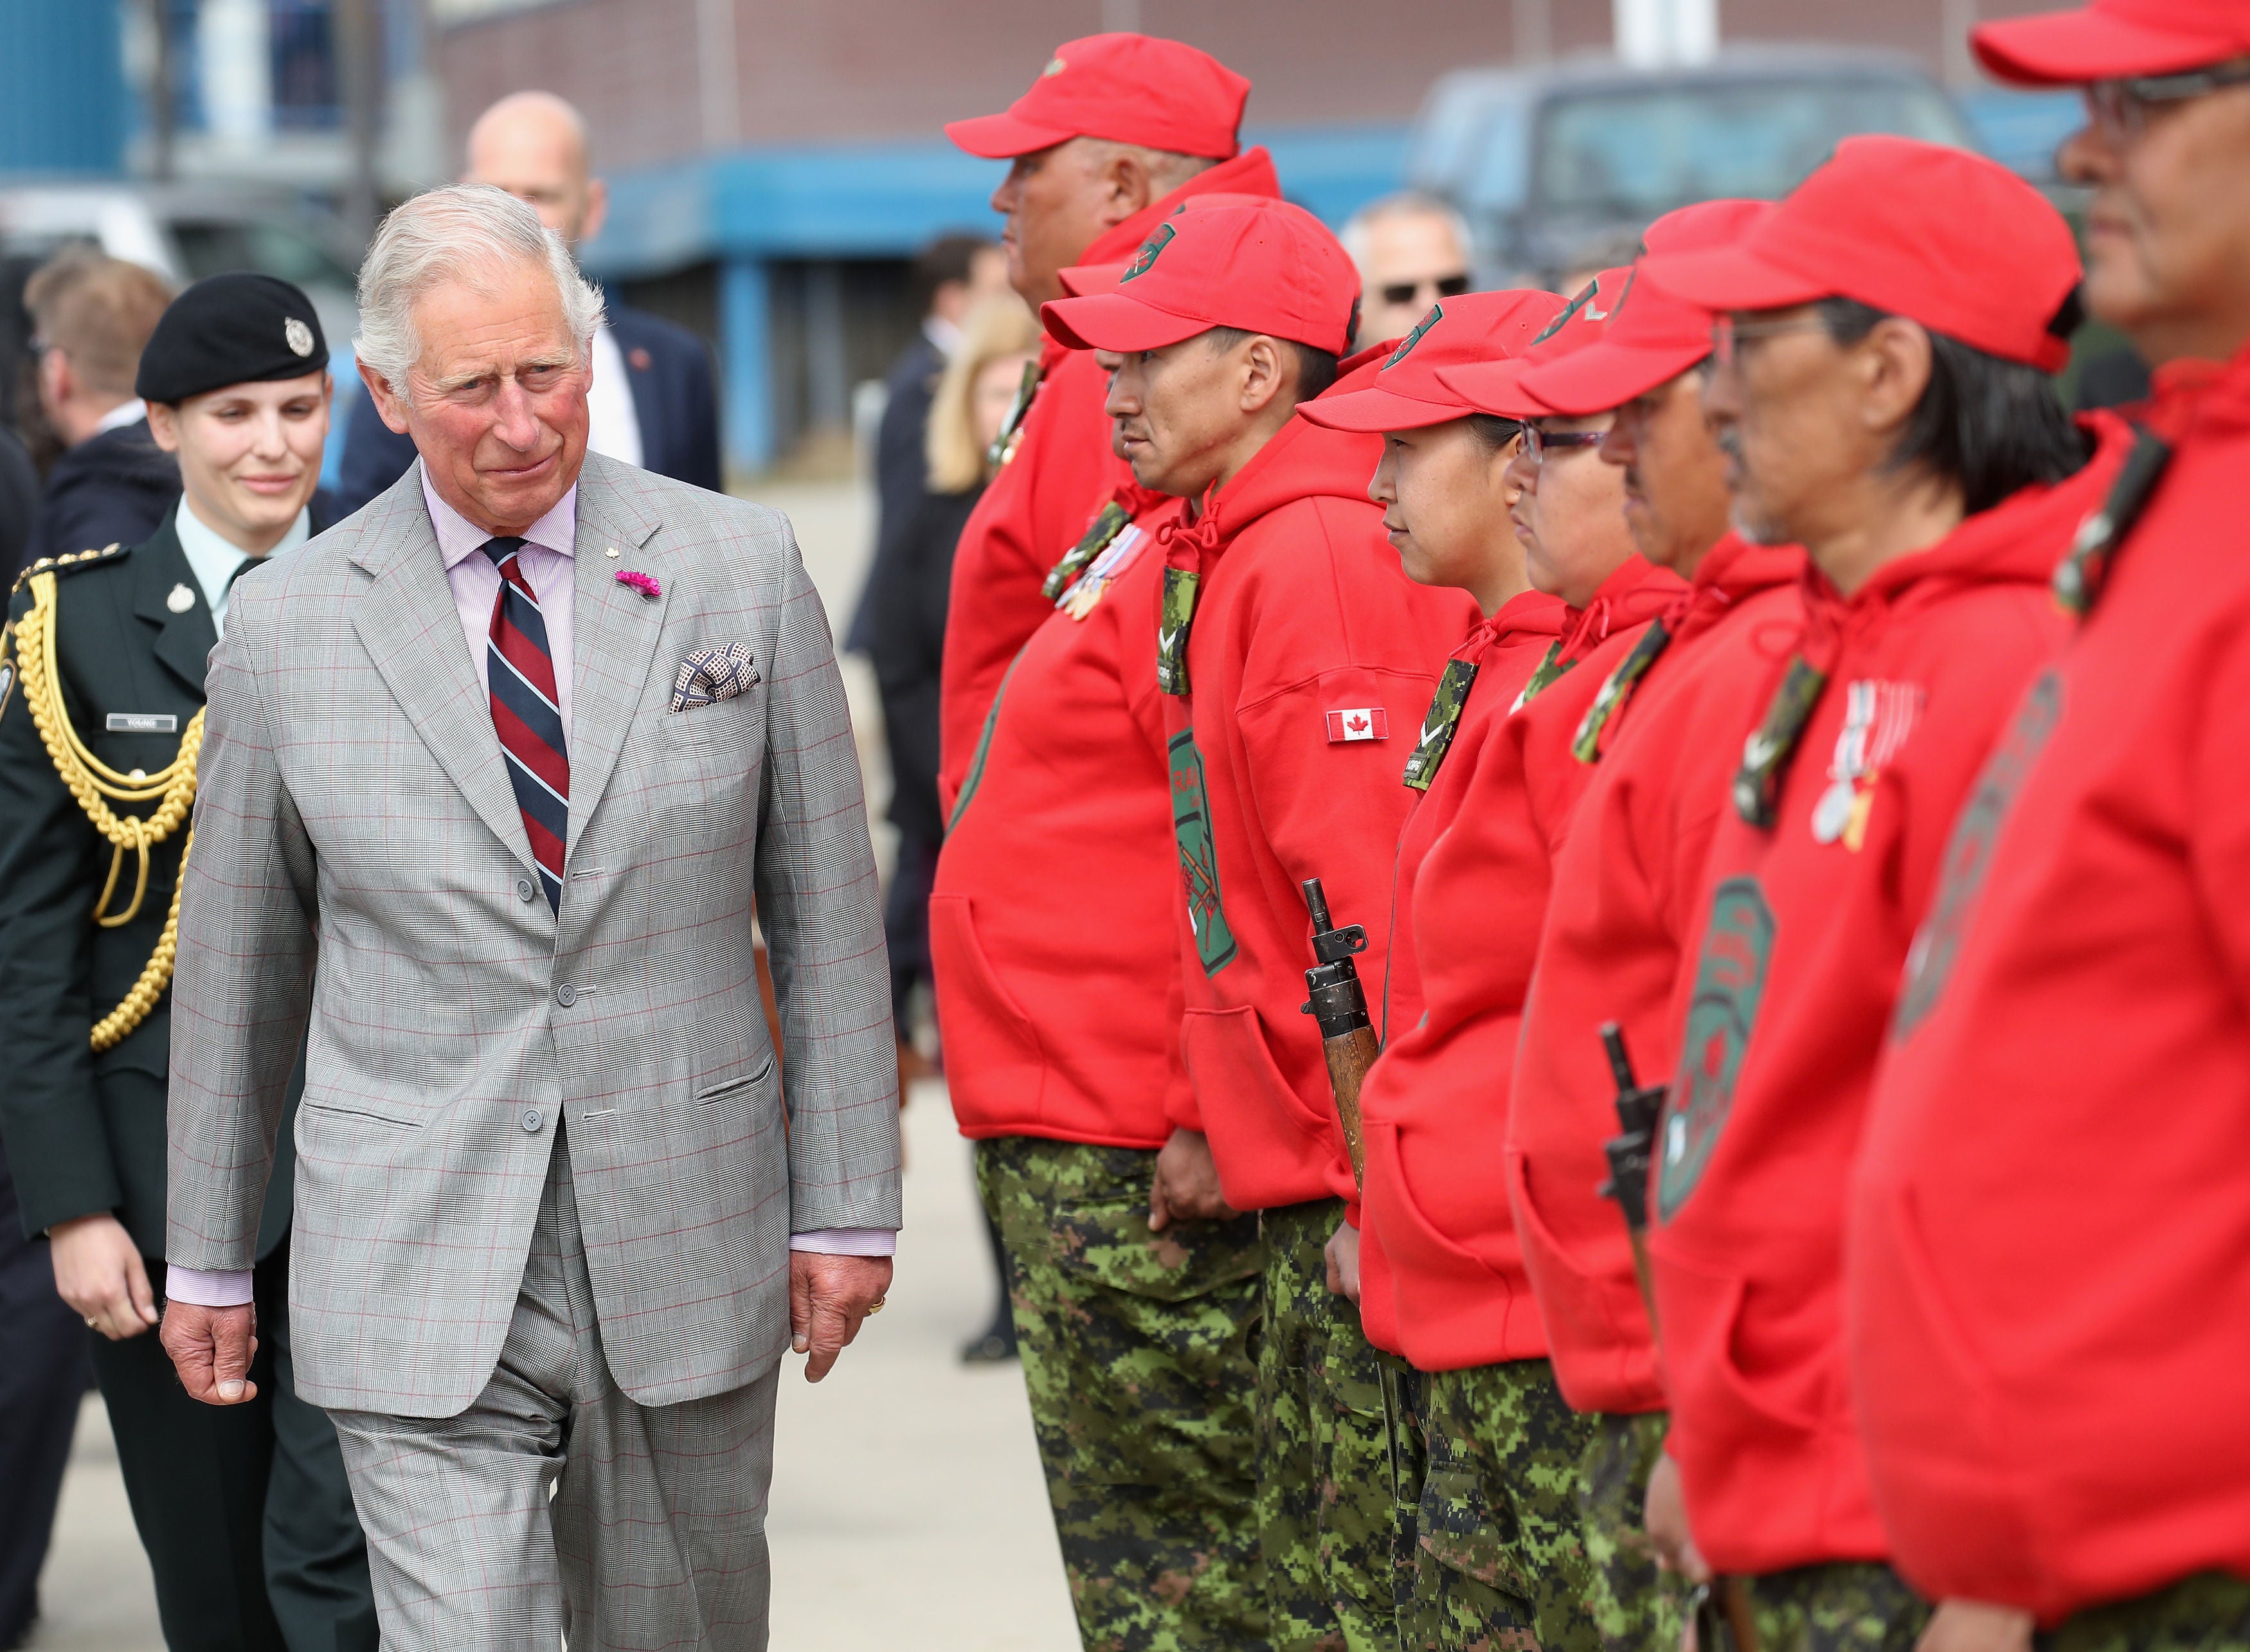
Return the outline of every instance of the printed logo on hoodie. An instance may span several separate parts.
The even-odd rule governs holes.
[[[1737,877],[1722,883],[1717,889],[1697,966],[1694,989],[1677,1072],[1665,1103],[1658,1187],[1660,1220],[1670,1221],[1692,1193],[1714,1152],[1728,1118],[1746,1048],[1758,1014],[1776,932],[1772,912],[1756,877]]]
[[[1995,748],[1952,829],[1942,867],[1938,892],[1908,955],[1904,983],[1895,1013],[1892,1039],[1903,1043],[1936,1005],[1949,977],[1964,933],[1991,866],[1993,850],[2017,796],[2058,723],[2063,704],[2060,672],[2049,670],[2034,681],[2006,734]]]
[[[1239,950],[1223,912],[1203,762],[1191,730],[1184,730],[1171,738],[1168,746],[1176,838],[1191,926],[1200,963],[1207,977],[1214,975],[1233,960]]]

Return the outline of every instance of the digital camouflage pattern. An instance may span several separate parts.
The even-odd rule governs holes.
[[[1428,792],[1456,735],[1466,703],[1480,670],[1478,662],[1456,658],[1447,662],[1404,772],[1403,783],[1411,789]]]
[[[2250,1652],[2250,1582],[2216,1571],[2196,1574],[2148,1595],[2077,1613],[2038,1642],[2041,1652]]]
[[[1558,640],[1551,644],[1510,708],[1515,711],[1528,704],[1547,687],[1573,668],[1577,662],[1562,658],[1563,642]]]
[[[1641,1652],[1679,1646],[1688,1593],[1679,1574],[1660,1571],[1642,1518],[1648,1479],[1661,1455],[1668,1414],[1657,1412],[1639,1415],[1591,1414],[1591,1436],[1581,1464],[1577,1496],[1591,1572],[1589,1604],[1605,1652]]]
[[[1256,1217],[1178,1224],[1158,1235],[1147,1228],[1154,1152],[1016,1137],[979,1141],[975,1153],[980,1190],[1009,1251],[1012,1308],[1041,1459],[1086,1652],[1255,1652],[1267,1644],[1257,1525],[1253,1395],[1256,1388],[1260,1256]]]
[[[1387,1361],[1384,1375],[1387,1434],[1391,1455],[1394,1526],[1393,1598],[1400,1625],[1410,1621],[1418,1580],[1419,1501],[1427,1465],[1425,1435],[1427,1375],[1400,1359]]]
[[[1505,1362],[1429,1375],[1425,1421],[1427,1465],[1419,1511],[1418,1587],[1412,1617],[1402,1624],[1401,1645],[1418,1652],[1600,1652],[1601,1640],[1587,1605],[1592,1579],[1578,1500],[1581,1470],[1593,1428],[1563,1400],[1548,1359]]]
[[[1160,691],[1170,696],[1186,696],[1190,691],[1187,662],[1187,647],[1198,593],[1199,575],[1197,570],[1167,566],[1163,575],[1158,644],[1157,676]]]
[[[1355,1304],[1327,1290],[1324,1246],[1342,1218],[1342,1201],[1329,1198],[1261,1212],[1267,1318],[1259,1364],[1257,1428],[1260,1453],[1259,1517],[1275,1652],[1396,1652],[1394,1468],[1385,1417],[1385,1374],[1399,1365],[1365,1340]]]
[[[1743,1579],[1762,1652],[1911,1652],[1932,1611],[1889,1566],[1879,1562],[1839,1562],[1815,1565]]]

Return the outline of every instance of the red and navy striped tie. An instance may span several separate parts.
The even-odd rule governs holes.
[[[553,660],[542,609],[521,564],[521,537],[489,539],[482,548],[500,572],[501,588],[496,598],[489,632],[487,672],[493,717],[549,907],[558,914],[567,838],[569,769]]]

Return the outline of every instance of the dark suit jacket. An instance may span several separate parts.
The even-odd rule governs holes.
[[[12,582],[14,572],[29,560],[28,554],[38,516],[41,484],[27,449],[13,430],[0,423],[0,575]]]
[[[117,544],[131,547],[148,538],[166,518],[182,490],[176,459],[156,446],[145,419],[97,435],[66,451],[52,467],[42,498],[38,527],[19,563],[7,569],[8,580],[41,556],[56,556]]]
[[[945,824],[938,794],[940,671],[956,547],[983,490],[981,486],[955,494],[924,493],[906,526],[887,542],[888,565],[880,582],[873,585],[866,606],[870,611],[868,653],[877,673],[894,783],[889,817],[905,836],[934,845],[942,840]]]
[[[643,469],[714,492],[723,492],[714,378],[709,353],[697,336],[672,323],[619,304],[608,307],[608,323],[625,360],[642,441]],[[342,515],[355,513],[402,476],[417,457],[411,437],[390,431],[363,395],[355,400],[349,414],[337,493]]]
[[[944,354],[926,336],[919,336],[897,357],[887,377],[886,409],[878,428],[873,460],[878,503],[876,547],[866,582],[844,641],[846,650],[866,652],[871,650],[878,594],[889,575],[894,554],[890,547],[909,528],[928,494],[925,430],[936,383],[946,364]]]
[[[179,871],[183,832],[155,850],[148,888],[135,920],[118,928],[97,928],[90,915],[110,866],[111,852],[58,775],[17,691],[0,704],[0,1045],[9,1066],[0,1090],[0,1119],[27,1233],[36,1234],[65,1219],[112,1211],[148,1256],[162,1256],[166,1230],[166,1114],[170,995],[111,1050],[93,1054],[87,1034],[131,989],[160,938]],[[205,671],[217,631],[168,512],[155,533],[129,550],[56,570],[57,644],[66,708],[80,737],[100,761],[119,771],[165,767],[204,698]],[[293,1088],[259,1241],[261,1257],[287,1232],[293,1178]],[[110,712],[170,714],[174,733],[108,733]],[[128,856],[113,911],[129,901],[134,861]],[[18,620],[31,606],[28,583],[17,589],[8,611]],[[167,598],[182,585],[195,595],[186,610],[174,613]],[[116,805],[121,812],[148,813],[155,805]]]

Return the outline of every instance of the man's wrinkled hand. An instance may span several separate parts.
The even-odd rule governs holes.
[[[1668,1454],[1660,1454],[1648,1483],[1644,1506],[1644,1524],[1661,1569],[1678,1573],[1693,1585],[1709,1583],[1712,1573],[1692,1536],[1677,1464]]]
[[[854,1339],[865,1318],[882,1303],[894,1275],[892,1257],[790,1251],[790,1318],[793,1351],[808,1356],[804,1377],[812,1383],[821,1380],[834,1365],[842,1350]]]
[[[176,1301],[167,1303],[159,1337],[190,1396],[208,1405],[234,1405],[254,1399],[259,1390],[247,1373],[257,1348],[254,1309],[250,1304],[220,1308]]]
[[[2017,1608],[1968,1600],[1945,1600],[1939,1604],[1917,1642],[1915,1652],[2031,1652],[2034,1626],[2033,1614]]]
[[[1361,1299],[1360,1232],[1349,1223],[1341,1222],[1324,1249],[1328,1290],[1357,1304]]]
[[[159,1320],[152,1288],[139,1248],[115,1216],[106,1212],[57,1222],[50,1229],[52,1264],[59,1297],[93,1328],[114,1342],[141,1334]]]
[[[1150,1196],[1149,1228],[1158,1233],[1175,1222],[1228,1219],[1239,1215],[1225,1201],[1207,1138],[1200,1132],[1177,1128],[1157,1155]]]

